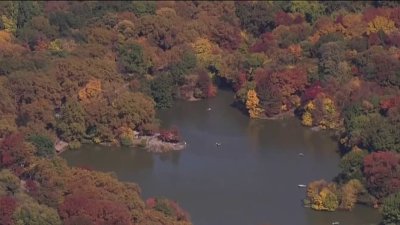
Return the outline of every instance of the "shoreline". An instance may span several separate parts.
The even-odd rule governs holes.
[[[132,142],[132,145],[127,147],[133,148],[137,147],[142,148],[149,152],[154,153],[165,153],[179,151],[183,150],[187,145],[185,141],[173,142],[169,142],[163,141],[159,139],[160,133],[156,133],[153,135],[145,135],[141,136],[137,135]],[[264,116],[254,119],[269,120],[284,120],[284,119],[296,117],[295,109],[294,109],[281,113],[280,113],[270,117]],[[58,139],[57,140],[54,145],[57,156],[68,150],[72,150],[69,147],[69,143]],[[110,142],[93,143],[90,144],[105,146],[117,146],[121,147],[121,144],[117,144]],[[307,127],[314,132],[318,132],[322,130],[319,126],[314,126],[312,127]],[[196,101],[200,101],[203,99],[197,98],[190,99],[182,99],[185,101],[191,102]],[[248,115],[248,119],[251,119]],[[241,110],[236,107],[238,110]]]
[[[184,141],[174,143],[162,141],[157,137],[161,134],[157,133],[155,135],[149,136],[138,136],[132,141],[132,145],[128,148],[140,147],[138,148],[143,148],[147,151],[153,153],[165,153],[170,152],[179,151],[183,150],[186,146],[186,142]],[[68,150],[70,150],[69,143],[61,140],[57,140],[55,144],[55,149],[57,156]],[[101,143],[92,143],[92,144],[104,146],[117,146],[121,147],[121,144],[115,144],[108,142],[103,142]]]
[[[266,116],[261,117],[258,119],[269,120],[281,120],[287,118],[295,117],[296,116],[294,112],[296,110],[294,109],[284,112],[280,113],[270,117]],[[249,118],[251,119],[250,116]]]

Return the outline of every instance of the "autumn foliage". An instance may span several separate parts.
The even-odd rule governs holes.
[[[24,141],[23,135],[18,133],[14,133],[9,135],[2,140],[0,144],[0,168],[10,168],[18,174],[22,173],[29,163],[30,158],[33,152],[31,148]]]
[[[314,181],[309,184],[307,188],[307,197],[306,201],[310,206],[312,208],[316,210],[333,211],[337,209],[349,210],[353,209],[358,200],[359,194],[364,191],[364,188],[360,181],[356,179],[353,179],[339,187],[335,183],[331,182],[327,182],[324,180]]]
[[[364,169],[363,171],[367,181],[367,187],[371,193],[375,196],[379,198],[385,197],[391,194],[398,192],[400,189],[400,156],[398,153],[388,152],[375,152],[365,157],[364,162]]]
[[[12,225],[14,224],[12,218],[12,216],[17,206],[16,200],[12,197],[6,196],[2,197],[0,197],[0,224],[5,225]]]
[[[101,82],[98,80],[90,80],[85,86],[85,87],[78,91],[78,98],[82,101],[88,101],[92,98],[96,97],[102,91],[101,86]]]
[[[121,204],[115,202],[102,200],[90,199],[84,196],[70,196],[65,199],[64,203],[60,206],[59,210],[61,218],[63,219],[65,224],[70,225],[76,224],[78,221],[81,222],[86,221],[91,223],[89,224],[98,225],[115,224],[124,225],[128,225],[132,224],[130,216],[128,209]]]
[[[230,87],[235,93],[234,105],[247,112],[252,119],[288,115],[298,117],[303,125],[327,129],[335,129],[343,154],[353,149],[362,149],[363,154],[344,156],[345,168],[337,184],[319,181],[309,186],[308,197],[314,210],[351,209],[360,193],[380,201],[398,191],[398,153],[400,149],[400,91],[400,6],[394,1],[344,2],[319,1],[179,2],[127,1],[103,2],[65,1],[57,2],[3,1],[0,7],[0,169],[10,169],[26,186],[28,195],[35,200],[19,207],[20,200],[15,198],[18,212],[22,216],[30,206],[36,210],[31,213],[43,213],[57,223],[61,223],[53,209],[58,208],[65,223],[72,224],[103,224],[108,220],[123,224],[175,224],[177,217],[164,217],[160,211],[169,212],[171,203],[161,200],[158,210],[140,208],[137,219],[133,219],[132,206],[119,197],[99,199],[66,190],[76,184],[69,178],[72,172],[53,155],[52,143],[59,139],[68,142],[70,147],[79,147],[81,143],[103,143],[131,146],[136,134],[154,134],[160,130],[155,109],[172,107],[175,99],[194,100],[212,98],[218,94],[218,87]],[[162,131],[159,138],[164,141],[175,142],[180,139],[174,131]],[[88,192],[100,196],[105,193],[96,189],[89,180]],[[91,209],[88,204],[94,204],[99,207]],[[109,217],[100,213],[109,210]],[[366,185],[364,190],[358,182]],[[135,206],[144,205],[137,201]],[[82,208],[72,208],[81,204]]]
[[[168,130],[163,130],[161,131],[159,136],[157,137],[161,140],[167,142],[176,143],[180,141],[180,135],[176,127],[172,129]]]
[[[250,90],[247,92],[247,96],[246,107],[248,110],[249,114],[251,118],[257,118],[261,116],[262,110],[259,105],[259,100],[255,91],[254,90]]]
[[[334,211],[338,208],[339,204],[339,200],[337,196],[337,188],[335,184],[326,182],[327,181],[321,180],[319,181],[315,181],[309,184],[307,188],[307,196],[310,201],[311,207],[312,208],[318,210]]]

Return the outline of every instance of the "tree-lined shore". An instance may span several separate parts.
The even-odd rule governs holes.
[[[118,224],[150,224],[155,221],[161,224],[188,224],[188,217],[179,207],[165,199],[152,199],[147,205],[141,200],[136,185],[119,182],[109,175],[77,168],[69,168],[55,153],[54,143],[58,140],[68,143],[69,148],[74,149],[85,143],[110,144],[130,146],[143,142],[137,137],[150,137],[160,133],[152,147],[159,146],[160,142],[172,146],[181,145],[174,130],[162,130],[155,110],[172,107],[175,99],[196,100],[216,96],[219,87],[230,87],[235,93],[235,106],[253,118],[278,118],[286,114],[292,114],[300,119],[304,126],[334,130],[341,148],[341,171],[334,181],[316,181],[308,185],[306,203],[315,210],[351,210],[357,202],[383,208],[384,224],[399,224],[400,153],[400,5],[394,1],[284,1],[252,2],[124,1],[51,1],[45,2],[23,1],[2,1],[0,7],[0,169],[0,224],[23,224],[40,214],[38,224],[49,219],[54,224],[102,224],[110,218],[96,218],[99,209],[121,218]],[[125,196],[115,193],[111,186],[118,187]],[[88,185],[85,189],[76,189],[77,183]],[[89,209],[88,205],[98,205],[98,209]]]

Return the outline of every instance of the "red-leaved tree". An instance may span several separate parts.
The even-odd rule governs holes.
[[[400,154],[392,152],[384,151],[386,152],[381,151],[375,152],[369,155],[364,158],[364,169],[363,171],[367,181],[367,187],[370,192],[379,199],[387,196],[400,190]]]
[[[16,201],[13,197],[7,196],[5,196],[0,198],[0,224],[3,225],[13,225],[12,216],[17,206]]]
[[[64,222],[65,225],[75,225],[77,221],[84,222],[93,225],[131,225],[131,218],[130,213],[126,206],[120,203],[112,201],[103,200],[91,199],[83,195],[74,194],[74,195],[68,196],[59,208],[59,213]]]
[[[277,42],[271,32],[267,32],[262,35],[262,36],[252,47],[251,45],[250,51],[254,53],[260,52],[264,52],[277,45]]]
[[[1,141],[0,146],[0,168],[7,168],[13,170],[17,175],[21,173],[24,167],[26,167],[29,160],[32,155],[32,150],[25,144],[23,135],[19,134],[10,134]]]
[[[321,86],[319,82],[315,82],[314,84],[307,88],[304,92],[302,96],[302,101],[306,101],[315,99],[319,93],[320,94],[323,91]]]

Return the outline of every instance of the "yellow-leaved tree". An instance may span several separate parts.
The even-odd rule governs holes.
[[[394,21],[382,16],[376,16],[372,21],[368,23],[368,27],[367,34],[376,33],[380,31],[381,30],[386,34],[390,33],[396,29]]]
[[[334,192],[329,188],[328,187],[324,187],[319,194],[321,196],[322,204],[322,208],[321,206],[320,210],[332,211],[334,211],[338,208],[339,204],[338,198]]]
[[[212,55],[213,45],[208,39],[202,38],[198,38],[192,45],[192,46],[197,57],[201,63],[205,64],[210,63],[210,59]]]
[[[0,18],[1,22],[3,23],[4,29],[5,31],[10,33],[15,34],[15,33],[17,29],[16,20],[8,18],[7,16],[3,15]]]
[[[60,39],[57,39],[51,42],[50,43],[48,47],[48,51],[49,50],[53,52],[58,52],[62,51],[62,44]]]
[[[313,101],[311,101],[307,103],[305,107],[304,106],[305,111],[302,116],[302,124],[306,126],[312,126],[313,124],[312,112],[315,108]]]
[[[246,107],[248,110],[249,114],[251,118],[256,118],[260,117],[263,111],[261,107],[259,105],[259,99],[255,90],[249,90],[247,93]]]
[[[353,179],[344,184],[341,188],[341,193],[342,197],[341,199],[340,208],[347,210],[351,210],[357,202],[357,198],[359,194],[364,188],[362,184],[359,180],[355,179]]]
[[[338,208],[339,204],[339,200],[336,194],[337,192],[337,188],[335,184],[333,183],[329,183],[324,180],[320,180],[318,181],[314,181],[309,184],[307,190],[307,198],[310,204],[311,208],[316,209],[314,210],[334,211]]]
[[[319,122],[319,126],[323,129],[328,129],[326,128],[332,129],[338,126],[338,114],[336,110],[335,104],[334,104],[333,100],[328,97],[326,97],[322,99],[323,109],[324,114],[324,118]]]

